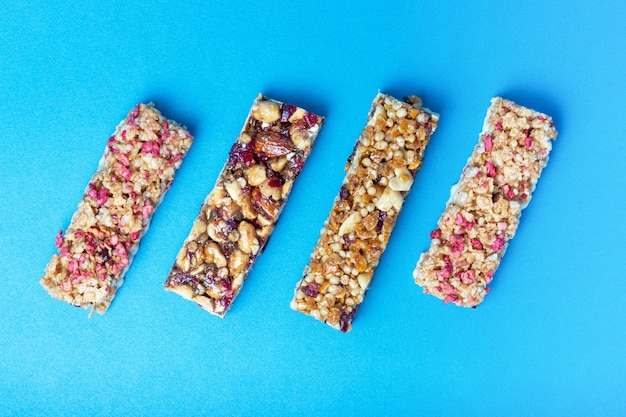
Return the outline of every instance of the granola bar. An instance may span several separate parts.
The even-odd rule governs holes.
[[[438,115],[422,107],[419,98],[412,96],[405,102],[379,93],[375,98],[366,124],[346,165],[346,176],[323,228],[319,239],[301,278],[296,287],[291,307],[344,332],[351,330],[353,318],[369,287],[375,270],[383,253],[405,198],[421,165],[425,148],[438,122]]]
[[[90,181],[65,233],[61,229],[56,239],[57,254],[53,255],[40,282],[53,298],[57,298],[79,307],[88,308],[101,314],[106,311],[120,286],[156,209],[162,200],[193,141],[192,137],[185,127],[164,118],[152,104],[138,104],[117,127],[115,132],[109,139],[96,171]]]
[[[304,165],[324,121],[322,117],[295,106],[268,99],[260,95],[255,100],[242,130],[230,151],[228,159],[213,189],[201,206],[199,214],[175,261],[164,287],[196,303],[202,308],[223,318],[238,294],[257,257],[262,253],[284,207],[293,185]]]
[[[481,303],[490,289],[489,285],[510,241],[516,233],[522,211],[528,204],[542,170],[547,164],[551,147],[551,140],[556,139],[557,133],[551,118],[546,115],[518,105],[510,101],[498,97],[492,99],[478,143],[463,170],[459,182],[452,187],[450,199],[438,223],[438,228],[432,232],[430,248],[421,255],[413,275],[417,284],[422,285],[424,292],[442,298],[445,303],[454,303],[460,306],[473,307]]]

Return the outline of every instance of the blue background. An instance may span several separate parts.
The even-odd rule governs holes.
[[[403,415],[626,416],[626,350],[624,252],[626,192],[626,3],[619,1],[456,1],[336,2],[253,1],[23,2],[9,0],[0,10],[0,379],[0,415]],[[222,321],[161,287],[203,199],[211,188],[258,92],[326,115],[325,125],[264,255],[260,258],[228,316]],[[343,166],[364,124],[372,99],[379,90],[400,97],[415,93],[442,118],[352,331],[345,335],[288,308],[291,297],[343,178]],[[166,116],[188,125],[196,140],[140,248],[125,283],[107,314],[87,320],[87,312],[49,297],[38,282],[52,253],[57,230],[66,228],[115,126],[137,102],[152,101]],[[551,158],[485,302],[475,310],[459,308],[422,293],[411,274],[480,131],[491,96],[500,95],[553,116],[559,133]]]

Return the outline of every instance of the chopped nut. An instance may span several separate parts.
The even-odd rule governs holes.
[[[255,137],[254,148],[255,152],[266,155],[271,158],[286,155],[295,149],[290,138],[277,132],[269,131],[262,131],[257,133]]]
[[[240,185],[237,181],[229,181],[231,182],[226,182],[224,183],[224,187],[232,199],[237,202],[241,202],[243,198],[243,193],[242,189]]]
[[[235,276],[241,273],[248,265],[250,260],[248,255],[238,250],[237,250],[230,256],[228,266],[230,275]]]
[[[373,275],[369,274],[362,273],[358,275],[357,280],[360,287],[364,290],[368,288],[371,281],[372,276]]]
[[[389,188],[395,191],[409,191],[413,183],[413,177],[407,168],[395,168],[395,174],[396,176],[392,178],[389,182]]]
[[[277,216],[279,208],[279,203],[274,199],[270,198],[271,196],[263,194],[259,188],[255,188],[252,192],[252,202],[257,211],[264,215],[267,219],[272,220]],[[272,188],[267,186],[266,190],[267,192],[267,188]]]
[[[197,219],[194,223],[194,224],[192,228],[191,234],[196,237],[206,232],[207,228],[207,224],[202,220],[201,219]]]
[[[239,231],[240,237],[238,241],[239,248],[246,254],[256,254],[259,249],[259,242],[256,236],[256,230],[254,226],[246,221],[242,221],[239,225],[238,229]]]
[[[278,172],[282,171],[285,167],[288,161],[286,156],[281,156],[271,160],[268,164],[271,169],[276,172]]]
[[[203,249],[205,258],[207,262],[215,264],[217,268],[221,268],[227,265],[227,261],[225,257],[217,243],[213,242],[209,242]]]
[[[383,192],[375,204],[378,209],[386,212],[394,208],[399,211],[403,204],[404,198],[400,192],[392,189],[390,184]]]
[[[246,178],[248,183],[252,186],[257,186],[261,184],[266,181],[266,168],[259,164],[253,166],[243,172]]]
[[[354,212],[349,216],[347,217],[342,224],[339,230],[338,234],[341,236],[345,235],[356,230],[357,225],[362,219],[362,215],[358,212]]]
[[[254,105],[252,109],[252,116],[256,119],[263,122],[268,123],[272,123],[280,119],[281,115],[279,103],[269,100],[261,100]]]
[[[282,185],[277,186],[271,185],[270,180],[266,180],[258,186],[258,189],[264,197],[270,197],[275,201],[279,201],[282,197]]]

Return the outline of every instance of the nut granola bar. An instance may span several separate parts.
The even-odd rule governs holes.
[[[101,314],[106,311],[120,286],[156,209],[162,200],[194,139],[185,128],[173,121],[165,119],[152,104],[138,104],[117,127],[115,133],[110,137],[95,174],[91,179],[64,235],[62,229],[55,240],[59,254],[53,255],[40,282],[53,298],[57,298],[79,307],[88,308]]]
[[[460,306],[473,307],[481,303],[490,289],[489,285],[510,241],[515,235],[522,211],[528,204],[542,170],[547,164],[551,147],[551,140],[556,139],[557,133],[550,117],[501,98],[497,97],[492,99],[478,143],[463,170],[459,182],[452,187],[450,199],[438,223],[438,228],[432,232],[430,248],[421,255],[413,275],[417,284],[421,285],[425,293],[433,294],[447,303],[454,303]]]
[[[322,117],[295,106],[268,99],[260,94],[254,102],[242,131],[230,151],[229,156],[212,191],[201,206],[199,214],[175,261],[164,287],[196,303],[202,308],[215,315],[224,317],[241,288],[256,259],[262,252],[286,203],[292,187],[303,167],[324,121]]]
[[[319,238],[301,279],[297,284],[291,307],[344,332],[350,331],[358,307],[362,302],[387,243],[405,198],[421,165],[425,148],[438,123],[439,116],[422,107],[419,98],[412,96],[405,102],[380,93],[374,99],[367,123],[346,166],[346,176]]]

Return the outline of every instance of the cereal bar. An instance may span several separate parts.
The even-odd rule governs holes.
[[[222,170],[212,192],[207,196],[164,285],[165,289],[175,292],[213,314],[224,317],[241,288],[256,259],[262,252],[284,207],[293,185],[304,165],[324,121],[322,117],[295,106],[268,99],[260,95],[255,100],[242,130],[230,151],[228,160]]]
[[[162,200],[193,141],[192,137],[184,127],[173,121],[165,119],[152,104],[138,104],[118,126],[114,134],[109,139],[96,171],[90,181],[65,233],[61,229],[56,239],[57,254],[53,255],[40,282],[52,297],[60,299],[79,307],[88,308],[101,314],[106,311],[120,286],[156,209]]]
[[[366,124],[346,165],[346,176],[323,228],[319,239],[301,278],[296,287],[291,307],[344,332],[350,331],[358,307],[362,302],[387,243],[405,198],[421,165],[425,148],[438,123],[438,115],[422,107],[419,98],[412,96],[405,102],[379,93],[375,98]]]
[[[444,303],[454,303],[460,306],[473,307],[481,303],[490,289],[489,285],[510,241],[515,235],[522,211],[529,202],[542,169],[546,166],[551,148],[551,140],[556,139],[557,133],[550,117],[498,97],[492,99],[478,143],[468,161],[457,184],[452,187],[450,198],[435,230],[431,232],[431,247],[421,255],[413,275],[417,284],[423,286],[423,291],[443,299]]]

